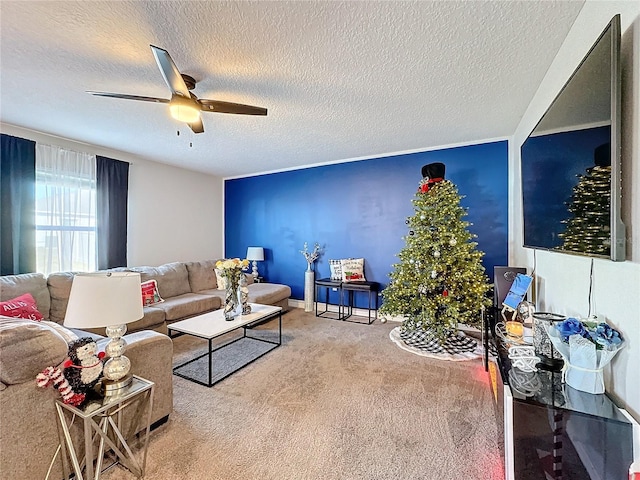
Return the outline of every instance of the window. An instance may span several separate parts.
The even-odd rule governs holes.
[[[97,264],[96,181],[96,157],[90,154],[75,152],[47,145],[36,144],[36,253],[37,271],[46,274],[59,271],[95,271]]]

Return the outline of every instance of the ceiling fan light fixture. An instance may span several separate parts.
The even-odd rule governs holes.
[[[190,123],[197,122],[200,117],[200,112],[199,110],[192,100],[183,97],[178,95],[173,95],[169,107],[172,117],[179,121],[186,123]]]

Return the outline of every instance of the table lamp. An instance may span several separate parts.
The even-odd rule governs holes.
[[[81,273],[74,276],[64,321],[64,326],[84,329],[106,327],[106,334],[111,340],[104,350],[109,358],[104,365],[102,387],[104,394],[114,394],[131,383],[132,377],[129,373],[131,362],[123,353],[126,347],[126,341],[122,338],[127,329],[126,325],[143,317],[140,274],[129,272],[98,272],[94,273]]]
[[[254,282],[258,277],[257,261],[264,261],[264,251],[263,247],[248,247],[247,252],[246,259],[252,261],[252,274],[254,278]]]

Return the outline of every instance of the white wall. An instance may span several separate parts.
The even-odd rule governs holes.
[[[640,420],[640,161],[640,2],[605,2],[587,1],[547,73],[521,121],[510,144],[510,222],[509,257],[510,265],[528,267],[530,272],[535,267],[536,306],[539,310],[555,312],[584,318],[588,312],[589,283],[591,259],[564,254],[522,248],[522,208],[520,182],[520,149],[521,145],[589,49],[615,14],[621,13],[622,41],[621,57],[622,75],[622,160],[623,190],[622,216],[627,228],[627,262],[616,262],[600,259],[594,260],[592,312],[621,331],[627,345],[617,356],[606,371],[606,390],[622,407],[627,408],[636,420]]]
[[[130,195],[128,260],[130,265],[158,265],[172,261],[184,261],[223,258],[223,183],[221,178],[152,162],[136,161],[130,166]]]
[[[154,266],[169,262],[221,258],[223,254],[223,183],[222,178],[141,159],[124,153],[53,136],[5,124],[0,124],[0,132],[7,134],[69,149],[99,155],[130,162],[129,184],[128,239],[128,266],[150,265]]]

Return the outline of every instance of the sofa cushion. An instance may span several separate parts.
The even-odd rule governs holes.
[[[170,297],[174,297],[180,295],[191,292],[191,288],[189,282],[187,269],[184,263],[178,262],[174,262],[155,267],[143,266],[130,268],[129,271],[140,273],[141,279],[141,283],[153,279],[157,280],[160,296],[166,300]]]
[[[38,311],[35,300],[30,293],[25,293],[17,297],[1,302],[0,303],[0,315],[17,318],[29,319],[35,321],[40,321],[45,317]]]
[[[188,272],[188,276],[191,292],[196,292],[204,290],[215,289],[217,288],[217,282],[215,270],[215,266],[216,260],[203,260],[205,261],[193,262],[186,262],[185,265]]]
[[[60,334],[67,344],[78,339],[83,336],[85,332],[81,330],[67,328],[61,325],[51,321],[43,320],[42,323],[49,326],[59,334]]]
[[[19,296],[25,293],[30,293],[35,300],[38,310],[45,318],[49,318],[50,314],[50,295],[47,286],[47,281],[44,275],[40,273],[29,273],[25,274],[0,276],[0,301],[8,300]]]
[[[165,321],[165,311],[152,306],[142,308],[144,313],[142,318],[131,323],[127,323],[127,332],[131,332],[148,329],[151,330],[164,330],[158,327],[163,325]],[[90,333],[95,339],[95,335],[105,336],[105,328],[90,328],[83,331]]]
[[[49,319],[57,323],[62,324],[64,320],[73,279],[76,272],[57,272],[49,275],[47,279],[48,288],[51,298],[51,305]]]
[[[288,299],[291,295],[291,290],[289,286],[281,284],[267,283],[253,283],[248,286],[249,292],[249,302],[269,305],[273,305],[285,299]]]
[[[165,299],[164,303],[158,304],[153,307],[165,311],[166,321],[173,321],[203,313],[220,308],[221,302],[219,298],[215,296],[191,293]]]
[[[166,316],[164,311],[158,308],[154,305],[155,306],[144,307],[143,312],[144,314],[142,318],[131,323],[127,325],[128,331],[136,331],[146,329],[153,329],[159,325],[164,324]]]
[[[7,385],[23,383],[29,381],[35,382],[35,376],[48,366],[56,366],[64,360],[68,352],[68,344],[60,334],[50,326],[41,322],[5,317],[0,317],[0,363],[0,381]]]

